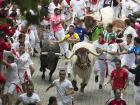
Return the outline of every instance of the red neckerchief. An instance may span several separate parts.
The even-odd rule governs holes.
[[[108,43],[108,45],[116,43],[115,39],[114,41],[113,39],[112,41]]]
[[[99,44],[103,45],[104,44],[107,42],[104,40],[100,41],[99,40]]]
[[[70,5],[70,1],[72,0],[66,0],[67,4]]]
[[[97,0],[90,0],[90,1],[93,5],[97,4]]]

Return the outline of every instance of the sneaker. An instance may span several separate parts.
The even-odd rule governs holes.
[[[97,84],[98,80],[98,75],[96,75],[95,77],[95,81]]]
[[[99,89],[102,89],[102,85],[100,83],[99,85]]]

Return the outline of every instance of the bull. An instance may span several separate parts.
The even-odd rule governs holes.
[[[92,44],[85,42],[80,42],[76,44],[75,44],[72,51],[74,52],[72,54],[69,58],[72,65],[73,74],[73,78],[72,83],[75,91],[78,91],[76,76],[78,75],[82,80],[80,91],[80,92],[84,92],[84,89],[88,83],[91,75],[93,65],[95,61],[97,55],[98,56],[100,55],[96,53],[92,53],[96,51],[97,50],[92,50],[95,48],[92,45]]]
[[[42,71],[42,79],[45,79],[45,74],[46,68],[50,70],[49,75],[49,82],[53,81],[52,80],[52,76],[56,68],[58,61],[60,57],[59,58],[60,54],[60,49],[59,45],[50,41],[46,41],[42,42],[41,52],[40,57],[40,64],[41,62],[40,66],[41,64],[40,71]]]

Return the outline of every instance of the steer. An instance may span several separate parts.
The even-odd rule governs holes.
[[[60,52],[60,48],[58,44],[48,41],[44,41],[42,45],[40,59],[41,63],[40,61],[41,64],[39,65],[41,65],[40,70],[41,71],[43,72],[42,77],[42,79],[45,79],[45,73],[47,67],[50,71],[49,76],[49,82],[53,81],[52,80],[52,76],[56,68],[59,58],[60,54],[61,56]]]
[[[95,55],[96,50],[92,50],[96,48],[93,48],[92,44],[85,42],[80,42],[76,44],[75,44],[73,48],[73,53],[70,58],[71,60],[73,72],[73,79],[72,83],[75,91],[78,91],[76,76],[78,75],[82,80],[81,87],[80,91],[83,92],[84,92],[84,89],[86,85],[87,85],[91,75],[93,65],[95,61],[97,55],[98,56],[100,55],[96,53]]]

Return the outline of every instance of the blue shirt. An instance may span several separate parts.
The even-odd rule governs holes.
[[[75,30],[76,34],[77,32],[80,38],[80,42],[83,41],[84,41],[84,35],[87,34],[86,30],[84,28],[80,27],[76,27]]]
[[[128,53],[135,53],[135,55],[140,55],[140,47],[138,47],[134,46],[133,48],[128,51]]]

